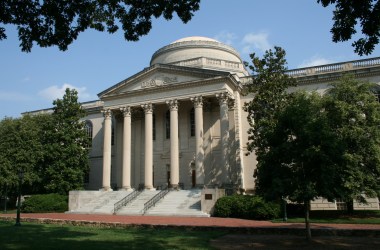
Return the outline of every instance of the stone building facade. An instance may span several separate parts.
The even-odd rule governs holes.
[[[101,92],[97,101],[83,103],[83,107],[87,110],[86,125],[93,142],[90,154],[90,162],[91,168],[88,181],[88,190],[112,190],[137,188],[158,189],[168,186],[186,189],[197,187],[228,187],[248,193],[255,189],[253,174],[256,163],[255,154],[246,155],[247,131],[249,127],[245,113],[241,107],[253,97],[242,93],[245,85],[251,80],[237,51],[230,46],[205,37],[188,37],[174,42],[158,50],[154,53],[150,62],[150,66]],[[346,73],[351,73],[361,80],[366,80],[380,84],[380,57],[370,59],[353,61],[292,70],[287,73],[296,78],[300,88],[310,91],[315,90],[322,92],[329,88],[330,83]],[[329,209],[329,205],[321,205],[327,203],[321,200],[320,206]]]

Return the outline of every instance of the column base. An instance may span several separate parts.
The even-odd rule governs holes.
[[[177,184],[170,184],[170,185],[169,189],[172,190],[180,190],[181,189],[179,185]]]
[[[122,187],[122,188],[118,190],[123,191],[132,191],[135,189],[131,187]]]
[[[154,191],[157,189],[151,186],[146,186],[145,185],[144,190]]]
[[[114,190],[110,187],[104,187],[100,189],[98,190],[100,191],[112,191]]]

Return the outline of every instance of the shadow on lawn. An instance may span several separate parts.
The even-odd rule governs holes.
[[[13,222],[0,222],[0,249],[97,249],[159,249],[206,249],[211,238],[222,235],[218,233],[209,232],[205,233],[185,230],[179,231],[164,229],[149,229],[143,228],[115,229],[97,228],[74,226],[66,226],[38,224],[22,223],[22,227],[15,227]]]

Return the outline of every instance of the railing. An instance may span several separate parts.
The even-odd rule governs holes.
[[[125,197],[116,203],[114,205],[114,209],[113,213],[115,213],[121,208],[124,206],[125,206],[137,197],[141,192],[142,191],[135,190],[130,194]]]
[[[285,73],[289,75],[289,76],[296,77],[326,73],[333,72],[337,72],[345,70],[356,69],[364,68],[368,67],[379,66],[380,64],[380,57],[375,57],[377,58],[372,58],[352,61],[323,65],[311,67],[289,70]]]
[[[161,191],[148,201],[144,204],[143,213],[141,214],[144,214],[152,207],[168,193],[171,191],[168,189],[166,189]]]

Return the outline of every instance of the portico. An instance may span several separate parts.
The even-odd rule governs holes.
[[[103,159],[103,175],[102,190],[111,190],[111,165],[110,156],[112,155],[111,148],[111,137],[115,136],[122,139],[122,149],[116,151],[122,153],[121,176],[121,184],[117,187],[126,190],[139,187],[142,183],[145,189],[154,191],[155,187],[167,184],[169,188],[179,188],[180,183],[185,183],[190,181],[182,179],[187,178],[180,174],[180,168],[187,167],[192,164],[195,165],[195,178],[196,186],[201,187],[205,186],[205,171],[204,167],[205,153],[205,148],[210,147],[205,140],[204,129],[209,130],[211,128],[204,128],[204,117],[208,112],[205,113],[203,108],[204,100],[209,105],[213,105],[214,111],[219,109],[218,116],[218,120],[222,121],[220,124],[218,134],[223,135],[218,137],[221,159],[220,167],[221,173],[226,174],[229,163],[228,164],[227,148],[230,144],[229,139],[229,115],[228,101],[233,99],[232,95],[227,91],[204,96],[197,95],[186,98],[163,99],[154,103],[150,102],[142,104],[134,103],[130,103],[122,107],[109,107],[103,111],[104,117],[103,128],[104,132]],[[132,117],[134,112],[139,113],[143,113],[143,130],[140,137],[143,141],[143,152],[136,153],[143,156],[143,160],[139,167],[132,163],[134,156],[131,156],[139,150],[132,148],[132,133],[134,124],[133,119],[140,119]],[[192,136],[190,131],[182,132],[188,136],[184,140],[191,144],[191,148],[183,150],[189,156],[189,152],[192,157],[182,157],[187,159],[180,160],[181,155],[185,153],[180,153],[181,140],[184,136],[180,136],[179,131],[180,117],[190,116],[192,108],[194,112],[194,130]],[[168,164],[157,164],[154,159],[159,149],[154,149],[154,144],[160,144],[159,139],[164,140],[164,144],[168,144]],[[153,136],[157,131],[156,127],[159,122],[164,123],[168,121],[156,118],[164,116],[162,111],[167,109],[165,113],[169,112],[169,121],[170,125],[166,125],[169,130],[169,135],[163,136]],[[168,178],[168,182],[162,181],[156,182],[154,176],[154,171],[169,165]],[[137,171],[141,166],[144,170],[144,181],[140,183],[132,180],[133,176],[132,171]],[[123,128],[121,135],[117,134],[112,135],[112,120],[118,121]],[[118,119],[111,119],[112,114],[122,117]],[[183,104],[185,104],[186,109],[180,111],[179,107]],[[161,112],[156,112],[155,107],[160,107]],[[226,175],[222,180],[229,181]],[[165,154],[158,158],[166,158]],[[187,188],[191,186],[188,183]],[[168,137],[167,141],[164,137]]]

